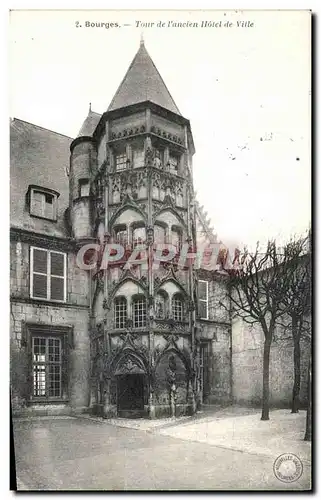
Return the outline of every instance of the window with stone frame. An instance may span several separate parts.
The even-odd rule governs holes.
[[[146,241],[146,230],[144,226],[140,226],[142,227],[136,227],[133,229],[132,236],[132,241],[133,247],[136,247],[138,245],[144,245]]]
[[[144,149],[142,148],[136,148],[132,150],[133,158],[133,167],[136,168],[144,167],[145,165],[145,156]]]
[[[171,244],[175,246],[175,247],[178,252],[181,248],[182,244],[182,234],[181,229],[175,226],[172,226],[171,231]]]
[[[205,319],[207,320],[209,316],[208,305],[208,281],[204,280],[199,280],[198,283],[198,310],[200,319]]]
[[[125,297],[116,297],[114,303],[114,324],[116,329],[121,329],[126,327],[127,317],[127,301]]]
[[[176,321],[183,321],[183,299],[181,295],[179,294],[175,294],[172,298],[172,318]]]
[[[114,229],[114,242],[125,247],[127,246],[128,242],[128,230],[126,225],[119,225],[121,226],[116,226]]]
[[[165,291],[161,290],[156,294],[155,301],[155,318],[158,319],[165,319],[167,315],[167,310],[168,306],[167,301],[168,303],[168,296]]]
[[[58,195],[60,194],[45,188],[29,186],[28,195],[30,202],[30,215],[41,218],[47,219],[53,221],[57,221]]]
[[[61,398],[62,386],[61,382],[62,380],[62,352],[61,339],[57,338],[33,336],[32,339],[33,376],[33,397],[57,398]]]
[[[172,152],[169,156],[169,160],[168,161],[169,165],[169,169],[171,173],[177,174],[178,173],[179,157],[179,156],[173,153]]]
[[[155,224],[154,227],[154,241],[155,245],[160,244],[164,244],[166,240],[166,227],[160,224]]]
[[[134,328],[138,328],[146,326],[146,321],[147,311],[146,300],[145,296],[141,295],[134,297],[132,303],[133,325]]]
[[[125,170],[127,167],[127,156],[126,151],[121,152],[115,154],[115,165],[116,171],[118,171]]]
[[[69,378],[69,364],[70,350],[73,349],[73,329],[69,327],[58,326],[54,325],[32,324],[26,323],[22,332],[22,348],[26,350],[28,362],[28,371],[26,378],[30,400],[35,401],[44,401],[67,400],[69,396],[68,392]]]
[[[87,178],[82,178],[84,179],[79,179],[79,197],[85,197],[89,196],[90,192],[90,186],[89,179]]]
[[[40,299],[61,302],[66,302],[66,254],[61,252],[43,249],[44,248],[30,247],[30,297],[34,299]]]

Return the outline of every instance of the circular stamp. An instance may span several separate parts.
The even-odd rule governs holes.
[[[295,455],[291,453],[286,453],[288,454],[283,454],[278,457],[275,461],[273,466],[273,470],[276,478],[283,482],[288,483],[296,481],[301,477],[303,470],[303,465],[301,460]]]

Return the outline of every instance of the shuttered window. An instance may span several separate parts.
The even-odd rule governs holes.
[[[55,221],[57,218],[57,196],[47,192],[35,189],[31,189],[30,194],[30,214],[34,216],[43,218]]]
[[[64,302],[66,299],[66,254],[61,252],[51,251],[39,248],[31,247],[30,260],[30,295],[32,298],[50,300]]]

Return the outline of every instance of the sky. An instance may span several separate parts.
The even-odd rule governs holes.
[[[10,116],[25,120],[72,137],[76,136],[88,111],[90,101],[94,111],[102,113],[106,110],[139,47],[140,39],[143,34],[146,47],[183,116],[190,120],[196,151],[193,162],[194,183],[199,203],[203,205],[220,240],[227,244],[252,245],[259,241],[263,244],[269,238],[276,238],[281,245],[294,234],[300,235],[310,226],[311,180],[310,38],[310,13],[305,11],[52,11],[11,11],[9,38]],[[95,27],[86,27],[86,23],[95,23]],[[177,27],[177,23],[193,24]],[[207,21],[207,27],[202,27],[202,21]],[[118,22],[119,28],[110,25]],[[224,26],[228,21],[232,26]]]

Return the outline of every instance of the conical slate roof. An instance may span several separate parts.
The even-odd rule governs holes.
[[[129,68],[114,97],[108,109],[110,111],[148,100],[179,115],[180,113],[164,82],[156,67],[148,53],[142,41],[140,47]]]
[[[82,125],[77,137],[88,136],[92,136],[92,135],[96,128],[101,117],[101,115],[97,113],[92,111],[90,106],[88,114]]]

